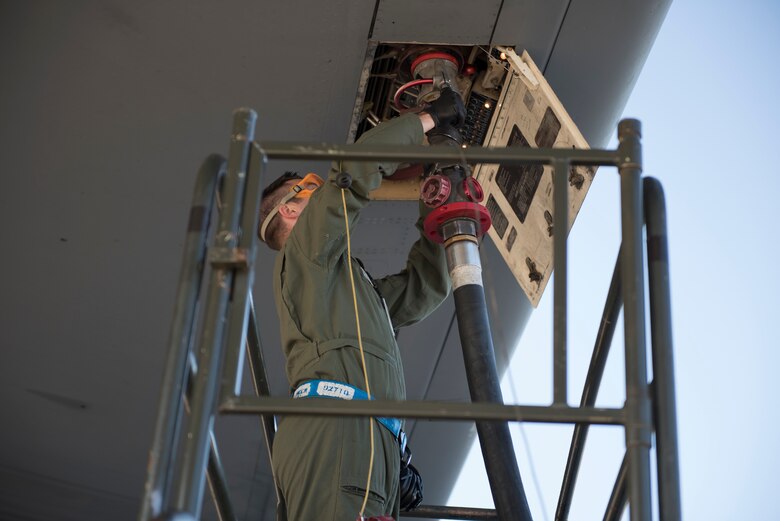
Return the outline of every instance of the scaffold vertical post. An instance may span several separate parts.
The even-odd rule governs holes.
[[[679,521],[682,515],[681,510],[679,463],[677,435],[671,311],[671,305],[665,200],[662,186],[656,178],[645,178],[643,183],[647,242],[651,340],[654,380],[653,390],[655,411],[656,450],[660,520],[669,521]]]
[[[553,397],[553,403],[557,405],[567,405],[567,246],[568,224],[568,177],[570,165],[567,158],[557,159],[553,162],[554,192],[554,246],[553,250],[554,264],[554,298]]]
[[[239,109],[234,113],[234,117],[227,171],[223,192],[223,206],[219,216],[214,244],[209,253],[212,263],[212,269],[209,277],[203,317],[203,326],[198,348],[198,371],[192,387],[191,411],[178,470],[174,501],[172,507],[175,511],[187,513],[198,519],[201,506],[210,434],[212,429],[220,379],[221,357],[223,349],[225,320],[235,267],[230,265],[229,258],[237,248],[244,190],[257,113],[249,109]],[[215,256],[220,262],[214,261]]]
[[[245,358],[245,348],[250,322],[249,316],[250,310],[251,292],[254,282],[254,265],[258,244],[256,238],[256,233],[262,190],[262,168],[265,158],[255,147],[251,147],[246,180],[246,187],[240,224],[241,234],[237,247],[245,259],[244,269],[235,271],[231,297],[227,317],[226,344],[220,396],[236,395],[239,391]]]
[[[642,170],[641,145],[641,127],[639,121],[632,119],[621,120],[618,129],[619,144],[618,149],[621,192],[621,221],[622,225],[621,272],[623,289],[626,381],[626,422],[625,429],[628,470],[630,521],[650,521],[652,517],[650,477],[650,455],[652,420],[650,396],[647,375],[647,363],[645,337],[643,234],[643,206],[641,176]]]
[[[188,357],[204,265],[207,237],[216,186],[225,169],[225,159],[217,154],[212,154],[203,163],[198,171],[183,250],[182,263],[168,344],[168,353],[160,393],[160,401],[150,453],[146,481],[138,521],[146,521],[160,514],[167,505],[171,478],[182,414],[183,393],[188,372]]]

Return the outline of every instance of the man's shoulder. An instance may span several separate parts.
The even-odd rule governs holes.
[[[286,277],[291,274],[298,274],[305,271],[309,271],[327,279],[333,271],[337,270],[337,265],[344,260],[345,253],[340,252],[329,256],[329,261],[324,264],[316,260],[318,252],[304,246],[308,238],[308,231],[297,226],[290,235],[282,248],[277,255],[274,266],[274,275]],[[334,233],[333,240],[339,240],[338,233]]]

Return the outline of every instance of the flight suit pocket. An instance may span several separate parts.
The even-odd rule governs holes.
[[[365,496],[365,489],[357,486],[349,485],[342,485],[341,488],[343,492],[357,496],[362,500]],[[382,506],[384,505],[386,501],[384,497],[377,493],[373,491],[369,490],[369,501],[372,501]]]
[[[374,420],[366,418],[351,418],[346,421],[342,450],[342,456],[340,466],[340,486],[342,491],[347,494],[358,496],[361,503],[364,498],[371,455],[369,434],[370,430],[369,421],[373,424],[374,447],[373,464],[369,489],[369,503],[373,502],[380,512],[384,512],[387,501],[387,467],[381,430],[383,427]]]

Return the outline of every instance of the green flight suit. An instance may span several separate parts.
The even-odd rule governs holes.
[[[376,399],[405,399],[405,385],[401,360],[393,329],[412,324],[422,319],[435,309],[450,292],[450,284],[443,247],[421,236],[411,249],[405,270],[375,281],[387,303],[387,312],[371,282],[354,259],[348,259],[341,189],[336,186],[335,178],[341,170],[352,175],[352,186],[345,191],[350,228],[356,224],[360,210],[369,203],[369,192],[379,187],[383,176],[393,174],[398,164],[385,162],[345,162],[340,165],[334,164],[324,185],[315,191],[276,259],[273,282],[288,380],[292,391],[303,382],[313,379],[335,380],[366,389],[359,350],[348,262],[352,263],[366,364],[371,394]],[[389,431],[377,422],[363,418],[306,417],[290,416],[281,419],[273,448],[273,465],[277,482],[284,496],[289,521],[339,520],[353,521],[359,513],[365,491],[369,460],[369,422],[374,424],[375,455],[366,516],[389,514],[399,518],[399,445]],[[386,122],[363,135],[358,142],[369,144],[422,144],[423,130],[418,116],[409,114]]]

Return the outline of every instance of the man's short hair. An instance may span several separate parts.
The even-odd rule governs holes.
[[[263,190],[262,195],[257,232],[257,236],[261,239],[260,232],[262,225],[266,218],[286,194],[285,186],[289,180],[303,179],[297,172],[287,171],[272,182]],[[272,219],[267,228],[265,234],[266,238],[265,242],[271,248],[278,251],[281,247],[280,239],[279,235],[282,228],[277,214]]]

